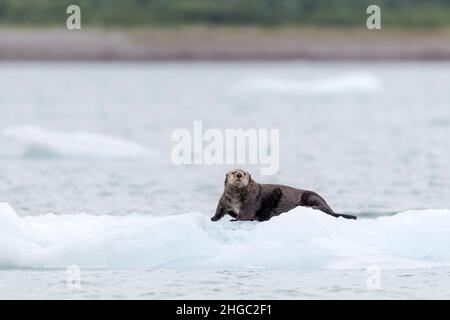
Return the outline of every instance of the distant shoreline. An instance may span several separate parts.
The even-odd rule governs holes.
[[[450,29],[426,30],[388,30],[347,29],[295,28],[219,27],[209,28],[205,26],[189,27],[105,29],[85,29],[73,31],[61,28],[24,28],[2,27],[0,31],[0,60],[134,60],[138,61],[189,60],[291,60],[295,59],[328,60],[450,60]]]

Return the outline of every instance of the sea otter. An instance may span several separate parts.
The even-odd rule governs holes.
[[[234,218],[234,221],[250,221],[254,220],[261,221],[266,221],[273,217],[299,206],[304,206],[316,209],[335,217],[342,217],[348,219],[356,219],[356,216],[344,214],[335,213],[321,196],[312,191],[298,189],[284,185],[268,184],[260,184],[255,182],[249,173],[243,170],[238,169],[229,171],[226,175],[224,192],[221,197],[214,216],[210,220],[217,221],[227,214]]]

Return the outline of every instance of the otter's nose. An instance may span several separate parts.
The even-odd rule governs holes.
[[[236,175],[237,178],[241,178],[242,177],[242,173],[240,172],[239,171]]]

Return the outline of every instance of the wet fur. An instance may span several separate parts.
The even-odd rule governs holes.
[[[335,217],[343,217],[349,219],[356,219],[356,216],[335,213],[323,198],[315,192],[293,188],[288,186],[271,184],[258,184],[249,176],[249,182],[247,186],[241,187],[237,187],[228,183],[227,178],[225,181],[225,188],[218,205],[215,214],[210,220],[215,221],[219,220],[224,216],[228,214],[236,220],[249,220],[266,221],[273,217],[299,206],[304,206],[319,210]]]

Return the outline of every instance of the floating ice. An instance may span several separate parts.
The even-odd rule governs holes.
[[[365,93],[373,93],[382,90],[382,83],[376,76],[366,73],[350,73],[327,78],[306,80],[296,80],[287,78],[265,77],[256,77],[244,79],[237,83],[234,89],[239,92],[252,92],[282,94],[297,95],[329,95],[342,94]]]
[[[3,136],[20,142],[24,147],[23,155],[30,158],[49,157],[67,157],[90,158],[132,158],[152,155],[152,150],[133,142],[100,134],[79,132],[73,133],[69,133],[47,130],[39,127],[31,126],[19,126],[4,129],[2,132]]]
[[[412,268],[446,266],[450,265],[450,248],[449,244],[450,210],[428,210],[403,212],[393,216],[374,219],[347,220],[334,218],[308,208],[296,208],[290,212],[262,223],[254,222],[231,222],[226,219],[213,223],[206,214],[194,212],[166,217],[136,214],[123,216],[78,214],[74,215],[57,215],[51,214],[29,217],[18,217],[9,204],[1,203],[0,208],[0,267],[62,268],[71,265],[89,268],[151,267],[232,269],[259,268],[283,270],[295,270],[321,268],[357,269],[375,265],[381,268]]]

